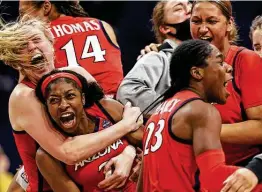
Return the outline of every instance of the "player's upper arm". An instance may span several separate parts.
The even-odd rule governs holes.
[[[67,174],[59,161],[55,159],[47,153],[40,148],[40,149],[37,150],[36,157],[36,162],[39,169],[41,173],[53,190],[55,192],[80,192],[79,188],[76,185],[70,178]]]
[[[60,160],[64,161],[68,158],[66,153],[63,150],[62,145],[65,139],[63,135],[54,129],[51,123],[43,105],[38,101],[35,95],[34,90],[28,88],[24,88],[23,91],[12,94],[10,98],[9,105],[10,120],[12,125],[18,126],[22,128],[35,140],[39,143],[39,145],[51,154],[56,158]]]
[[[219,113],[214,106],[211,105],[200,100],[195,100],[190,103],[191,107],[191,110],[189,111],[188,120],[192,129],[193,137],[193,145],[195,156],[197,156],[202,153],[208,150],[216,149],[220,149],[221,147],[220,139],[221,123],[221,118]]]
[[[110,26],[112,25],[110,25],[104,21],[102,21],[102,24],[106,32],[110,38],[110,39],[114,45],[116,45],[118,48],[119,46],[117,42],[117,39],[114,31],[112,27]]]
[[[117,123],[119,121],[122,119],[122,115],[123,113],[124,107],[121,103],[117,101],[112,99],[107,98],[101,100],[101,103],[103,106]],[[143,134],[143,130],[142,127],[140,128],[134,132],[132,132],[126,135],[127,140],[132,144],[135,145],[142,145]]]

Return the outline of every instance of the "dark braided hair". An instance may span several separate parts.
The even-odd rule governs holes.
[[[188,40],[181,43],[175,50],[172,56],[170,63],[170,69],[169,73],[171,78],[171,87],[169,88],[160,96],[141,113],[146,113],[152,109],[160,103],[171,97],[175,94],[183,89],[188,88],[190,81],[191,77],[190,70],[193,66],[200,67],[204,67],[207,65],[206,60],[210,55],[212,51],[212,48],[209,42],[202,40]]]
[[[91,107],[94,103],[98,101],[104,97],[104,94],[102,88],[95,82],[87,82],[87,80],[81,75],[75,72],[68,70],[54,70],[49,73],[45,75],[38,81],[35,91],[36,96],[42,104],[43,103],[46,107],[46,99],[43,94],[41,88],[42,84],[47,77],[54,74],[63,72],[70,73],[76,76],[80,81],[82,85],[82,89],[80,88],[74,80],[66,78],[59,78],[49,83],[50,84],[46,87],[46,91],[47,95],[49,93],[51,89],[51,85],[52,85],[63,80],[64,81],[71,84],[80,91],[80,92],[85,94],[85,100],[86,102],[84,108],[86,108]]]
[[[87,13],[79,3],[80,2],[72,0],[60,1],[52,1],[50,0],[50,3],[54,5],[59,13],[64,14],[68,16],[77,17],[89,17],[88,13]],[[40,8],[44,2],[43,0],[39,0],[35,1],[32,1],[33,5],[37,7],[38,8]]]

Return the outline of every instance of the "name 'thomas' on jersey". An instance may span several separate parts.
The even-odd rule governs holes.
[[[51,22],[51,26],[50,30],[55,40],[54,46],[55,48],[55,67],[58,68],[69,66],[80,66],[86,69],[98,82],[104,90],[106,95],[115,95],[119,85],[123,78],[123,74],[120,49],[111,41],[105,30],[101,21],[95,18],[79,17],[63,16]]]

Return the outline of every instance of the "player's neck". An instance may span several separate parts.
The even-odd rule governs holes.
[[[77,135],[81,135],[86,134],[93,133],[95,129],[95,121],[92,119],[86,116],[88,115],[86,113],[83,109],[83,113],[80,121],[79,127],[77,133]]]
[[[206,101],[205,93],[202,91],[199,90],[203,90],[200,85],[190,85],[190,86],[184,89],[184,90],[188,90],[193,92],[199,96],[199,97],[205,101]]]

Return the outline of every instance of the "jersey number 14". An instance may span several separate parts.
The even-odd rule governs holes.
[[[105,61],[104,55],[106,54],[106,51],[101,49],[101,47],[98,39],[96,35],[91,35],[93,36],[87,36],[87,37],[85,41],[84,47],[82,51],[81,57],[80,60],[94,57],[94,63],[99,62]],[[60,49],[65,50],[67,58],[68,64],[68,66],[78,66],[80,65],[77,60],[74,45],[74,43],[72,39],[66,43],[66,44]],[[90,49],[91,48],[93,49]]]

